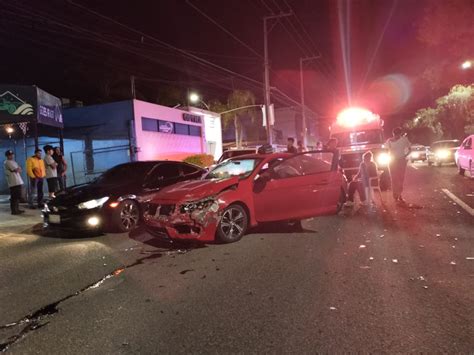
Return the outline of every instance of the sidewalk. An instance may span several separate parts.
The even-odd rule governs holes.
[[[42,223],[41,210],[37,209],[35,210],[31,210],[27,208],[27,204],[20,204],[21,209],[25,210],[25,213],[20,215],[11,215],[9,200],[9,195],[0,195],[0,233],[20,233],[24,232],[39,223]]]

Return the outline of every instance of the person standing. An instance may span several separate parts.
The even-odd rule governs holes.
[[[58,180],[57,167],[58,165],[53,158],[54,149],[51,145],[47,145],[43,148],[45,152],[44,163],[46,170],[46,177],[50,199],[54,198],[55,194],[58,190]]]
[[[320,151],[323,150],[323,145],[321,141],[318,141],[316,145],[316,151]]]
[[[370,178],[378,178],[378,167],[372,159],[374,155],[369,151],[363,154],[363,162],[360,164],[358,173],[354,176],[352,180],[349,184],[348,191],[348,200],[344,205],[349,207],[354,205],[354,195],[356,191],[359,193],[359,197],[363,205],[367,204],[366,203],[366,189],[371,188],[370,183]],[[368,201],[369,205],[372,201]]]
[[[307,150],[304,145],[302,141],[298,141],[297,144],[297,152],[299,153],[306,152]]]
[[[65,160],[64,156],[61,151],[60,147],[55,147],[54,150],[53,158],[57,164],[57,173],[58,177],[59,191],[61,191],[65,190],[66,186],[66,176],[67,164]]]
[[[42,159],[42,153],[41,149],[36,149],[35,154],[27,159],[26,164],[27,175],[29,180],[28,199],[28,205],[30,209],[34,209],[34,196],[36,192],[37,198],[37,206],[42,209],[43,205],[43,180],[45,177],[45,167],[44,163]]]
[[[338,143],[338,139],[336,138],[330,138],[326,144],[325,148],[324,149],[333,153],[333,160],[331,169],[333,170],[337,170],[340,166],[340,155],[339,150],[337,147]]]
[[[13,151],[9,150],[5,152],[6,159],[4,162],[4,167],[6,178],[6,180],[10,190],[10,206],[12,215],[16,215],[26,212],[19,209],[19,204],[22,195],[22,191],[23,181],[21,177],[21,168],[14,159],[14,155]]]
[[[294,154],[298,153],[297,149],[294,145],[295,139],[291,137],[290,136],[287,140],[287,148],[286,152],[289,153]]]
[[[391,175],[392,189],[393,197],[398,204],[406,204],[402,196],[404,182],[407,163],[407,158],[410,153],[411,144],[405,135],[402,136],[402,129],[398,127],[393,130],[393,137],[386,142],[387,146],[392,159],[389,165],[390,177]]]

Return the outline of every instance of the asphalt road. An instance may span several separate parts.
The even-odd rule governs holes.
[[[2,347],[13,354],[140,353],[308,353],[375,352],[473,353],[474,349],[474,218],[468,208],[474,208],[474,179],[458,176],[453,167],[432,168],[418,164],[408,169],[405,199],[416,205],[411,208],[394,207],[389,193],[385,193],[375,212],[345,209],[343,215],[322,217],[304,221],[304,233],[286,233],[274,224],[255,230],[238,243],[191,249],[170,249],[140,230],[131,234],[76,238],[64,235],[48,237],[37,235],[34,215],[23,216],[24,226],[4,221],[0,222],[0,342]],[[448,197],[445,188],[466,203],[464,208]]]

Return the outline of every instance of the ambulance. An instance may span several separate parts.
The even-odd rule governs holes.
[[[340,164],[349,182],[357,172],[362,161],[362,156],[366,151],[371,151],[379,169],[380,183],[381,190],[389,190],[391,183],[388,168],[391,158],[385,145],[385,141],[383,131],[383,121],[380,116],[362,108],[352,107],[346,109],[339,113],[335,122],[330,126],[330,137],[338,139],[338,148],[340,152]]]

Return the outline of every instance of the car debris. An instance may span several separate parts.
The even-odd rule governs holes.
[[[398,263],[398,259],[392,259],[393,264],[394,263]]]

